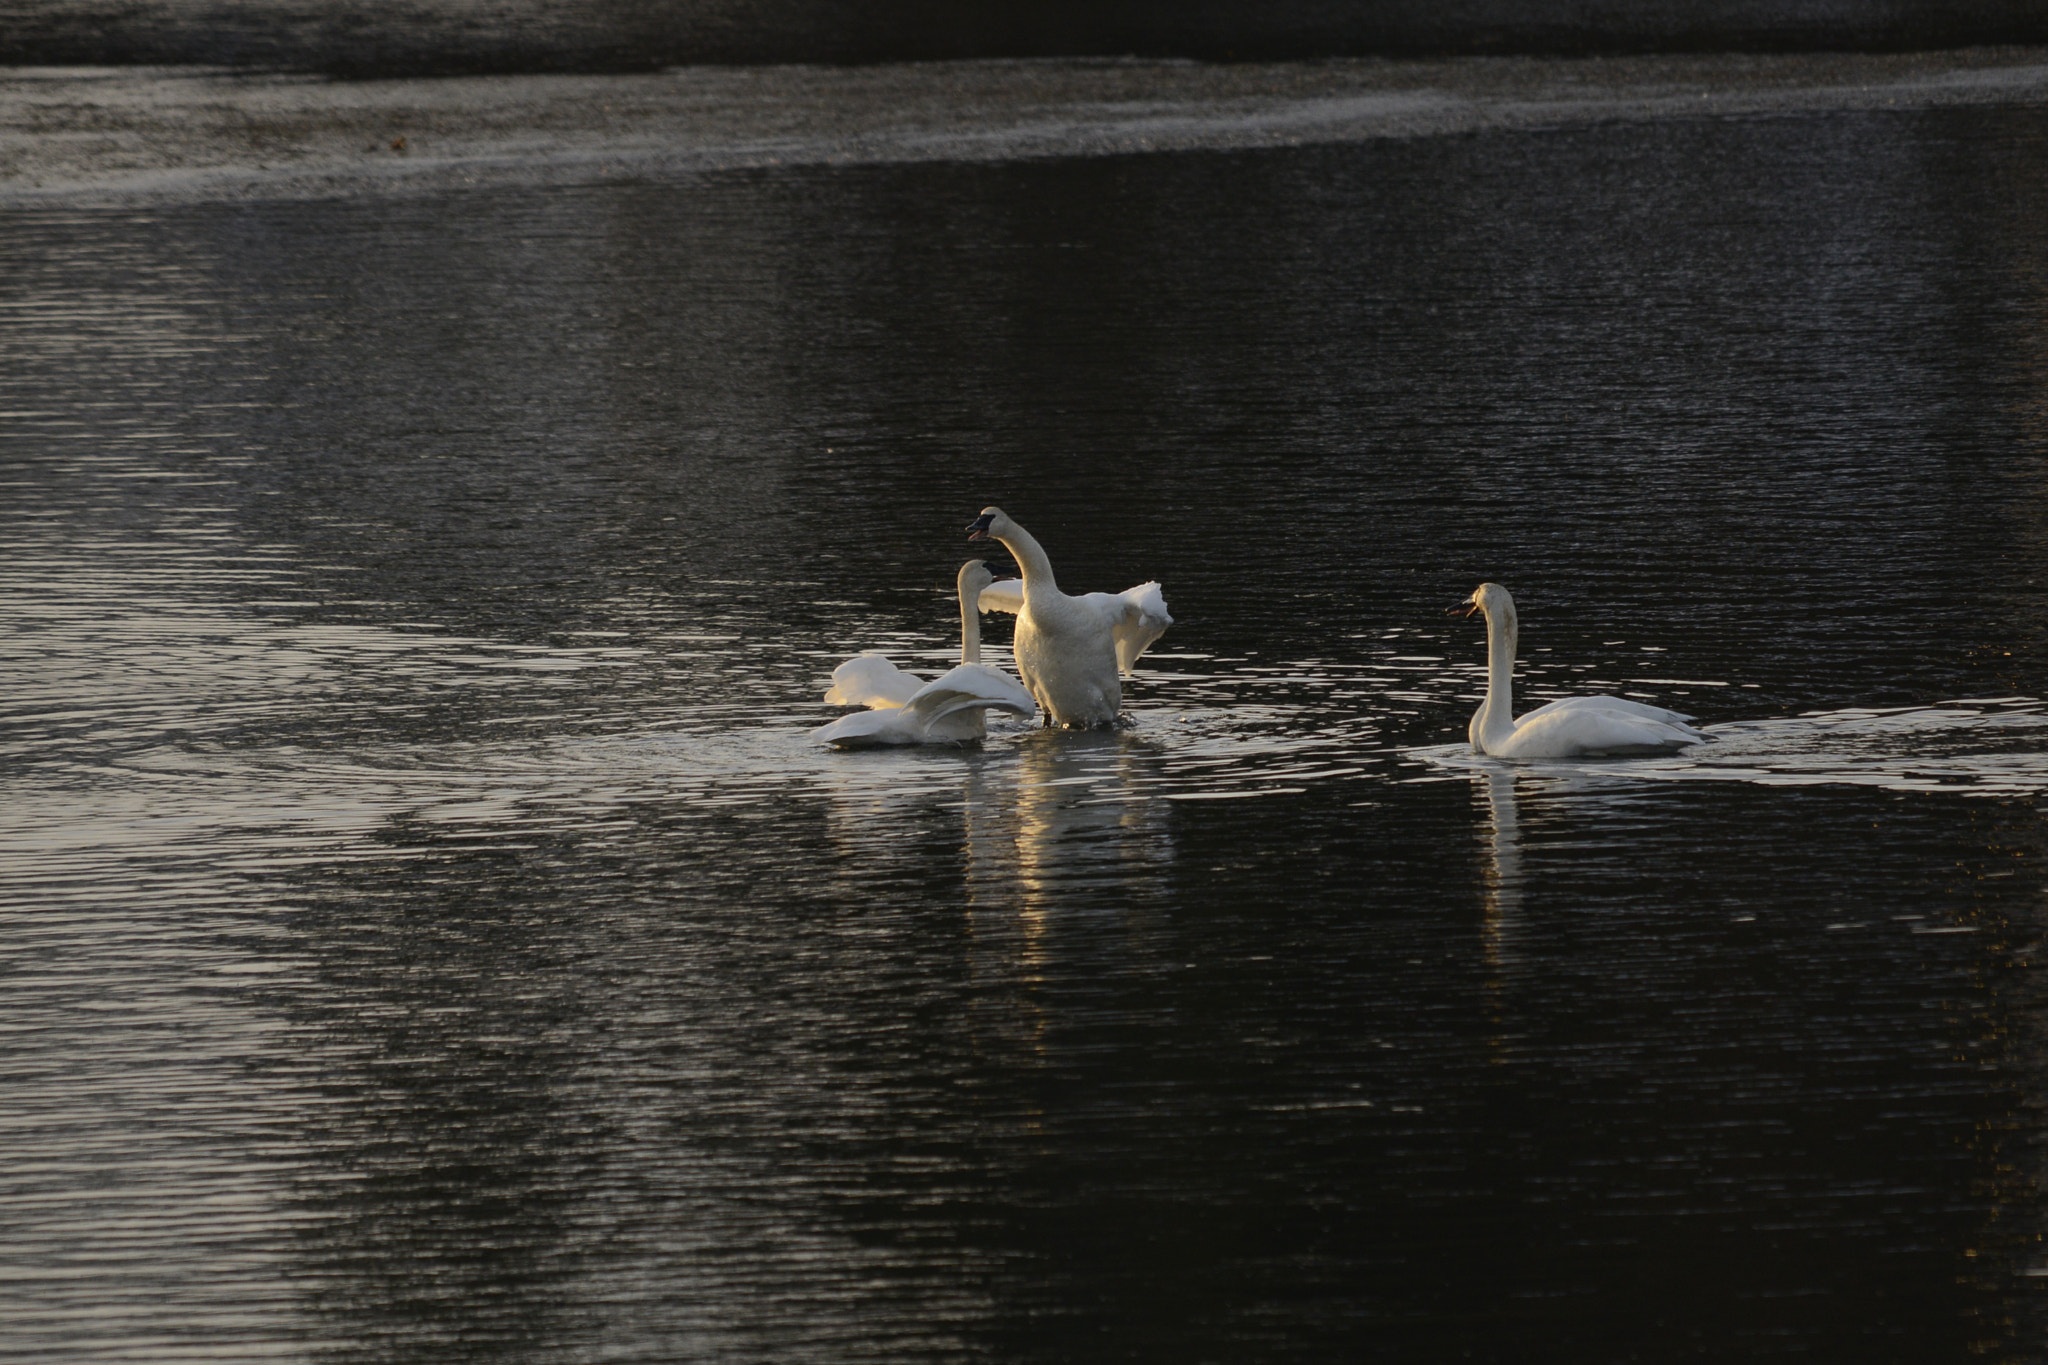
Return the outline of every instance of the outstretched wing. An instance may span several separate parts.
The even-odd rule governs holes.
[[[1143,583],[1120,594],[1092,593],[1075,599],[1089,604],[1110,624],[1115,640],[1119,672],[1128,674],[1144,651],[1173,623],[1159,582]],[[977,601],[981,610],[1021,614],[1024,603],[1022,580],[1005,578],[983,589]]]
[[[829,704],[872,707],[880,709],[901,707],[925,684],[924,680],[899,668],[883,656],[868,654],[847,660],[834,669],[831,686],[822,699]]]
[[[1118,594],[1092,593],[1082,599],[1097,610],[1109,624],[1114,638],[1119,672],[1129,675],[1139,657],[1173,623],[1158,582],[1148,582]]]
[[[961,665],[927,684],[905,704],[905,710],[914,714],[920,724],[929,727],[949,716],[972,708],[1000,709],[1026,716],[1036,714],[1036,703],[1027,691],[1005,674],[984,665]]]

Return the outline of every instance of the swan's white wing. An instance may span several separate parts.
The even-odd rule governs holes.
[[[1139,657],[1173,623],[1159,583],[1155,581],[1139,585],[1119,595],[1124,607],[1121,617],[1114,627],[1119,669],[1126,674],[1130,673]]]
[[[1566,697],[1533,709],[1520,718],[1523,722],[1536,717],[1561,711],[1584,710],[1599,710],[1636,715],[1646,719],[1681,725],[1692,720],[1692,716],[1663,708],[1605,695]]]
[[[961,665],[927,684],[905,704],[904,710],[915,714],[921,724],[929,727],[949,716],[971,709],[1003,709],[1027,716],[1036,714],[1036,703],[1027,691],[1000,671],[984,665]]]
[[[923,686],[900,707],[856,712],[812,732],[812,739],[847,749],[879,746],[970,742],[982,738],[985,711],[992,709],[1010,710],[1026,716],[1036,714],[1036,705],[1027,692],[1001,672],[981,665],[963,665]]]
[[[810,739],[846,749],[924,743],[926,739],[923,726],[917,717],[905,709],[899,707],[855,712],[811,732]]]
[[[880,655],[862,655],[844,662],[833,671],[831,687],[822,698],[828,704],[889,708],[901,707],[925,684],[925,680],[901,669]]]
[[[1115,638],[1119,672],[1129,673],[1142,653],[1173,623],[1158,582],[1148,582],[1119,594],[1091,593],[1072,600],[1087,603],[1110,624]],[[1004,579],[982,590],[977,603],[981,610],[1021,614],[1024,600],[1021,579]]]
[[[1023,607],[1023,585],[1021,579],[1011,578],[993,582],[982,590],[977,600],[980,611],[999,611],[1019,615]]]
[[[1172,621],[1158,583],[1150,582],[1130,589],[1121,594],[1093,593],[1077,599],[1096,611],[1110,627],[1114,640],[1119,673],[1129,674],[1142,652],[1163,634]]]
[[[1666,752],[1708,741],[1711,737],[1682,724],[1669,723],[1631,712],[1584,706],[1550,709],[1521,718],[1506,741],[1490,751],[1496,757],[1535,759],[1635,753]]]

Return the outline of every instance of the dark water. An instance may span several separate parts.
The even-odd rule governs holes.
[[[0,1345],[9,1359],[455,1361],[2037,1360],[2047,1355],[2041,942],[2048,709],[2040,583],[2048,569],[2048,112],[2015,110],[1666,123],[1235,155],[735,174],[678,186],[7,217],[0,224]],[[1129,691],[1130,728],[1085,735],[1000,726],[982,750],[835,755],[807,743],[830,666],[862,648],[935,672],[951,659],[964,523],[993,501],[1040,534],[1070,591],[1162,579],[1178,620]],[[1503,767],[1457,746],[1483,678],[1481,634],[1444,610],[1486,577],[1520,599],[1527,696],[1600,688],[1682,703],[1722,739],[1677,760]]]

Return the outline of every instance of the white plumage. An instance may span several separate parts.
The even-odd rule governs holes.
[[[1141,584],[1120,594],[1090,593],[1077,598],[1111,618],[1119,672],[1128,677],[1140,655],[1173,624],[1159,582]],[[980,599],[981,609],[1021,615],[1024,604],[1024,585],[1022,579],[1002,579],[983,590]]]
[[[1488,630],[1488,687],[1485,700],[1472,719],[1467,734],[1475,751],[1494,757],[1514,759],[1547,759],[1668,752],[1712,739],[1686,723],[1693,718],[1674,711],[1610,696],[1573,697],[1545,704],[1516,720],[1512,714],[1512,673],[1518,639],[1518,620],[1512,596],[1499,584],[1483,583],[1465,602],[1463,614],[1484,613]]]
[[[882,655],[865,654],[843,662],[832,673],[832,685],[822,699],[829,704],[887,709],[900,707],[925,685],[925,680],[900,668]]]
[[[979,596],[993,578],[984,561],[974,560],[964,564],[957,578],[962,622],[962,663],[928,684],[876,655],[863,655],[840,665],[833,673],[833,686],[825,695],[826,702],[874,708],[846,716],[812,732],[813,739],[841,748],[976,742],[986,735],[986,711],[997,708],[1030,717],[1037,710],[1031,695],[1006,675],[980,663]]]
[[[1031,535],[998,508],[989,506],[969,527],[969,539],[995,538],[1010,550],[1024,573],[1020,587],[994,593],[984,588],[980,601],[997,609],[1018,611],[1013,650],[1019,676],[1052,722],[1073,728],[1112,724],[1121,707],[1121,673],[1128,672],[1141,653],[1172,623],[1158,583],[1147,583],[1121,594],[1093,593],[1075,598],[1060,591],[1045,551]]]

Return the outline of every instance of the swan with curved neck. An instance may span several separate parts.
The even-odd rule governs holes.
[[[979,597],[994,579],[984,560],[966,562],[956,577],[962,628],[961,664],[927,684],[876,655],[864,655],[840,665],[825,700],[873,708],[844,717],[812,732],[813,739],[842,748],[945,743],[972,743],[986,736],[986,711],[997,708],[1030,717],[1037,710],[1033,700],[1014,680],[981,663]],[[898,701],[889,699],[903,688],[889,673],[914,684]],[[871,688],[876,700],[854,700]]]
[[[1467,735],[1475,751],[1499,758],[1530,759],[1634,755],[1667,752],[1712,739],[1686,723],[1693,718],[1677,712],[1610,696],[1575,697],[1549,703],[1517,719],[1512,715],[1512,675],[1518,639],[1518,620],[1513,598],[1503,586],[1483,582],[1453,614],[1483,614],[1488,632],[1488,685],[1484,702],[1471,720]]]
[[[1047,722],[1070,727],[1089,727],[1113,724],[1121,706],[1121,674],[1128,672],[1144,649],[1172,623],[1157,583],[1147,583],[1120,595],[1104,593],[1070,596],[1059,589],[1048,557],[1037,539],[997,507],[988,507],[968,526],[969,540],[995,539],[1008,548],[1022,570],[1022,591],[1004,601],[990,601],[984,592],[982,604],[1017,610],[1013,649],[1019,676],[1046,713]]]

